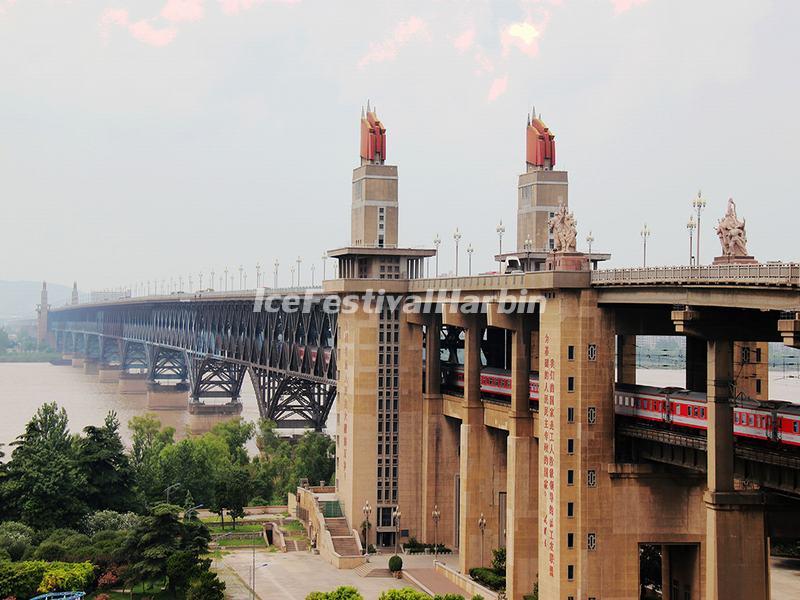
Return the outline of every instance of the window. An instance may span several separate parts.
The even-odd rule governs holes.
[[[757,394],[761,394],[762,387],[761,380],[762,379],[756,379],[756,392]]]
[[[756,348],[755,351],[755,361],[756,363],[760,363],[762,354],[760,348]]]
[[[572,502],[568,502],[567,505],[567,517],[574,517],[574,503]]]
[[[568,407],[567,410],[567,422],[570,423],[574,423],[574,408],[572,407]]]
[[[569,376],[571,377],[568,377],[568,392],[574,392],[575,388],[575,379],[573,376]]]
[[[567,536],[567,547],[571,549],[572,548],[574,548],[574,534],[572,533],[568,533]]]
[[[596,487],[596,470],[587,470],[587,483],[588,487]]]
[[[588,550],[592,551],[596,549],[596,544],[597,538],[596,533],[592,532],[591,532],[587,534],[587,544]]]
[[[573,485],[574,483],[574,471],[571,469],[567,471],[567,485]]]
[[[570,345],[568,347],[568,360],[572,361],[575,357],[574,346]]]
[[[571,438],[567,440],[567,453],[570,454],[574,454],[574,439]]]
[[[591,406],[593,407],[588,407],[587,412],[587,419],[589,424],[594,424],[596,423],[597,413],[596,407]]]
[[[572,580],[574,580],[574,565],[568,565],[567,568],[567,579],[571,581]]]

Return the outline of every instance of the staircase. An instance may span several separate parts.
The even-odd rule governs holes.
[[[360,554],[353,532],[350,529],[344,517],[325,518],[325,523],[333,542],[335,552],[341,556],[359,556]]]

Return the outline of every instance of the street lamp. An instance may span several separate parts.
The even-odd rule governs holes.
[[[174,489],[181,486],[180,482],[176,482],[166,488],[165,489],[164,491],[166,495],[166,500],[167,504],[169,504],[170,492]]]
[[[279,264],[279,260],[275,258],[274,265],[274,288],[278,288],[278,280]]]
[[[368,534],[370,526],[369,519],[370,515],[372,511],[372,507],[367,499],[362,509],[365,518],[364,525],[364,554],[369,555],[368,549],[369,547]]]
[[[438,256],[439,247],[441,243],[441,239],[437,233],[433,241],[435,248],[435,267],[436,277],[440,276],[439,275],[439,263]]]
[[[432,513],[432,517],[434,525],[434,561],[436,561],[438,549],[437,535],[438,531],[438,524],[440,520],[441,516],[441,512],[438,508],[438,505],[435,505]]]
[[[323,282],[327,277],[326,276],[326,272],[327,254],[323,254],[321,258],[322,258],[322,262],[323,270],[322,278]]]
[[[313,288],[315,284],[315,265],[313,262],[310,267],[311,275],[311,287]]]
[[[193,277],[191,273],[188,276],[188,291],[191,292],[194,290],[193,285]]]
[[[290,270],[291,272],[291,287],[295,287],[295,268],[293,265]]]
[[[400,530],[401,512],[398,506],[394,508],[392,514],[392,519],[395,525],[395,530],[396,534],[395,539],[395,554],[398,555],[399,544]]]
[[[693,231],[697,226],[693,216],[691,216],[686,226],[689,233],[689,265],[692,266],[694,261],[693,252]],[[698,233],[698,239],[699,237],[699,231]]]
[[[471,265],[472,255],[474,251],[474,249],[471,243],[468,246],[467,250],[468,256],[468,275],[472,276],[471,275]]]
[[[706,201],[702,197],[702,192],[698,191],[697,198],[693,199],[692,205],[696,211],[697,217],[697,236],[696,243],[695,264],[699,266],[700,264],[700,234],[701,214],[706,205]]]
[[[503,224],[501,219],[496,229],[499,239],[499,254],[502,255],[502,239],[505,232],[505,228]],[[501,261],[498,261],[498,271],[502,270],[501,265]]]
[[[202,292],[203,288],[203,273],[202,271],[198,273],[199,281],[199,288]],[[212,276],[212,282],[213,280],[213,274]]]
[[[261,284],[261,267],[259,262],[257,262],[256,265],[256,289],[260,288]]]
[[[227,291],[228,281],[228,270],[227,265],[224,270],[224,291]]]
[[[243,280],[244,284],[243,289],[247,289],[247,273],[245,272],[243,276]]]
[[[458,277],[458,270],[459,248],[459,243],[462,235],[457,227],[453,235],[453,238],[455,242],[455,276]]]
[[[213,268],[210,271],[210,283],[209,287],[213,290],[215,283],[215,272]]]
[[[243,275],[244,269],[242,265],[240,263],[239,272],[239,290],[243,289]]]
[[[592,234],[592,231],[590,230],[586,238],[586,241],[588,245],[588,249],[589,267],[591,271],[592,269],[592,264],[591,260],[592,250],[592,245],[594,241],[594,238]]]
[[[481,568],[484,564],[484,537],[486,525],[486,520],[482,512],[478,520],[478,524],[481,534]]]
[[[650,235],[650,231],[646,223],[645,223],[643,228],[640,233],[643,241],[643,267],[646,268],[647,264],[646,259],[647,239]]]
[[[299,255],[296,260],[297,266],[297,282],[298,288],[301,284],[300,285],[301,278],[301,265],[302,259]]]

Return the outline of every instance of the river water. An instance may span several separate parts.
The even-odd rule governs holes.
[[[116,383],[99,383],[96,375],[84,374],[83,369],[39,363],[0,363],[0,444],[6,444],[5,453],[10,454],[8,444],[21,434],[28,420],[42,403],[54,401],[67,410],[72,431],[77,432],[87,425],[101,424],[108,411],[115,410],[122,425],[121,433],[126,445],[131,441],[127,424],[132,416],[146,412],[145,395],[119,395]],[[786,376],[781,370],[770,373],[770,398],[800,402],[800,378]],[[684,386],[684,374],[683,370],[637,369],[637,380],[641,385]],[[188,423],[188,411],[156,411],[156,416],[166,425],[174,427],[178,438],[185,436]],[[243,416],[245,420],[255,421],[259,418],[255,395],[247,379],[242,387]]]

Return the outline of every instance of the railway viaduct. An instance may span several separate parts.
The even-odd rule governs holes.
[[[734,414],[743,405],[764,413],[776,424],[780,405],[769,397],[766,342],[800,345],[800,266],[791,262],[762,264],[743,253],[724,249],[713,265],[629,269],[597,269],[609,255],[578,253],[568,205],[566,172],[556,171],[553,133],[535,116],[526,126],[526,166],[518,187],[518,249],[497,259],[516,266],[512,272],[462,277],[428,277],[425,266],[436,250],[400,248],[397,236],[397,168],[386,164],[386,131],[373,111],[362,116],[361,164],[353,171],[352,244],[328,252],[338,263],[337,273],[318,290],[255,290],[232,293],[200,292],[73,305],[47,311],[40,323],[74,364],[97,363],[100,376],[143,379],[151,406],[188,406],[190,412],[236,414],[242,383],[248,375],[256,390],[261,415],[284,424],[332,429],[336,437],[336,494],[350,529],[360,527],[366,502],[374,508],[367,542],[384,546],[414,538],[458,548],[460,573],[488,562],[489,548],[507,547],[507,597],[518,600],[538,586],[539,598],[571,600],[639,598],[642,549],[655,547],[661,555],[663,599],[769,599],[769,539],[800,535],[800,451],[776,434],[751,441],[735,435]],[[620,389],[636,389],[636,336],[670,335],[686,337],[686,393],[705,394],[701,428],[682,427],[666,418],[650,423],[619,414]],[[317,545],[337,557],[337,545],[328,532],[316,531]],[[510,383],[504,395],[490,391],[501,380]],[[456,385],[454,369],[464,376]]]

